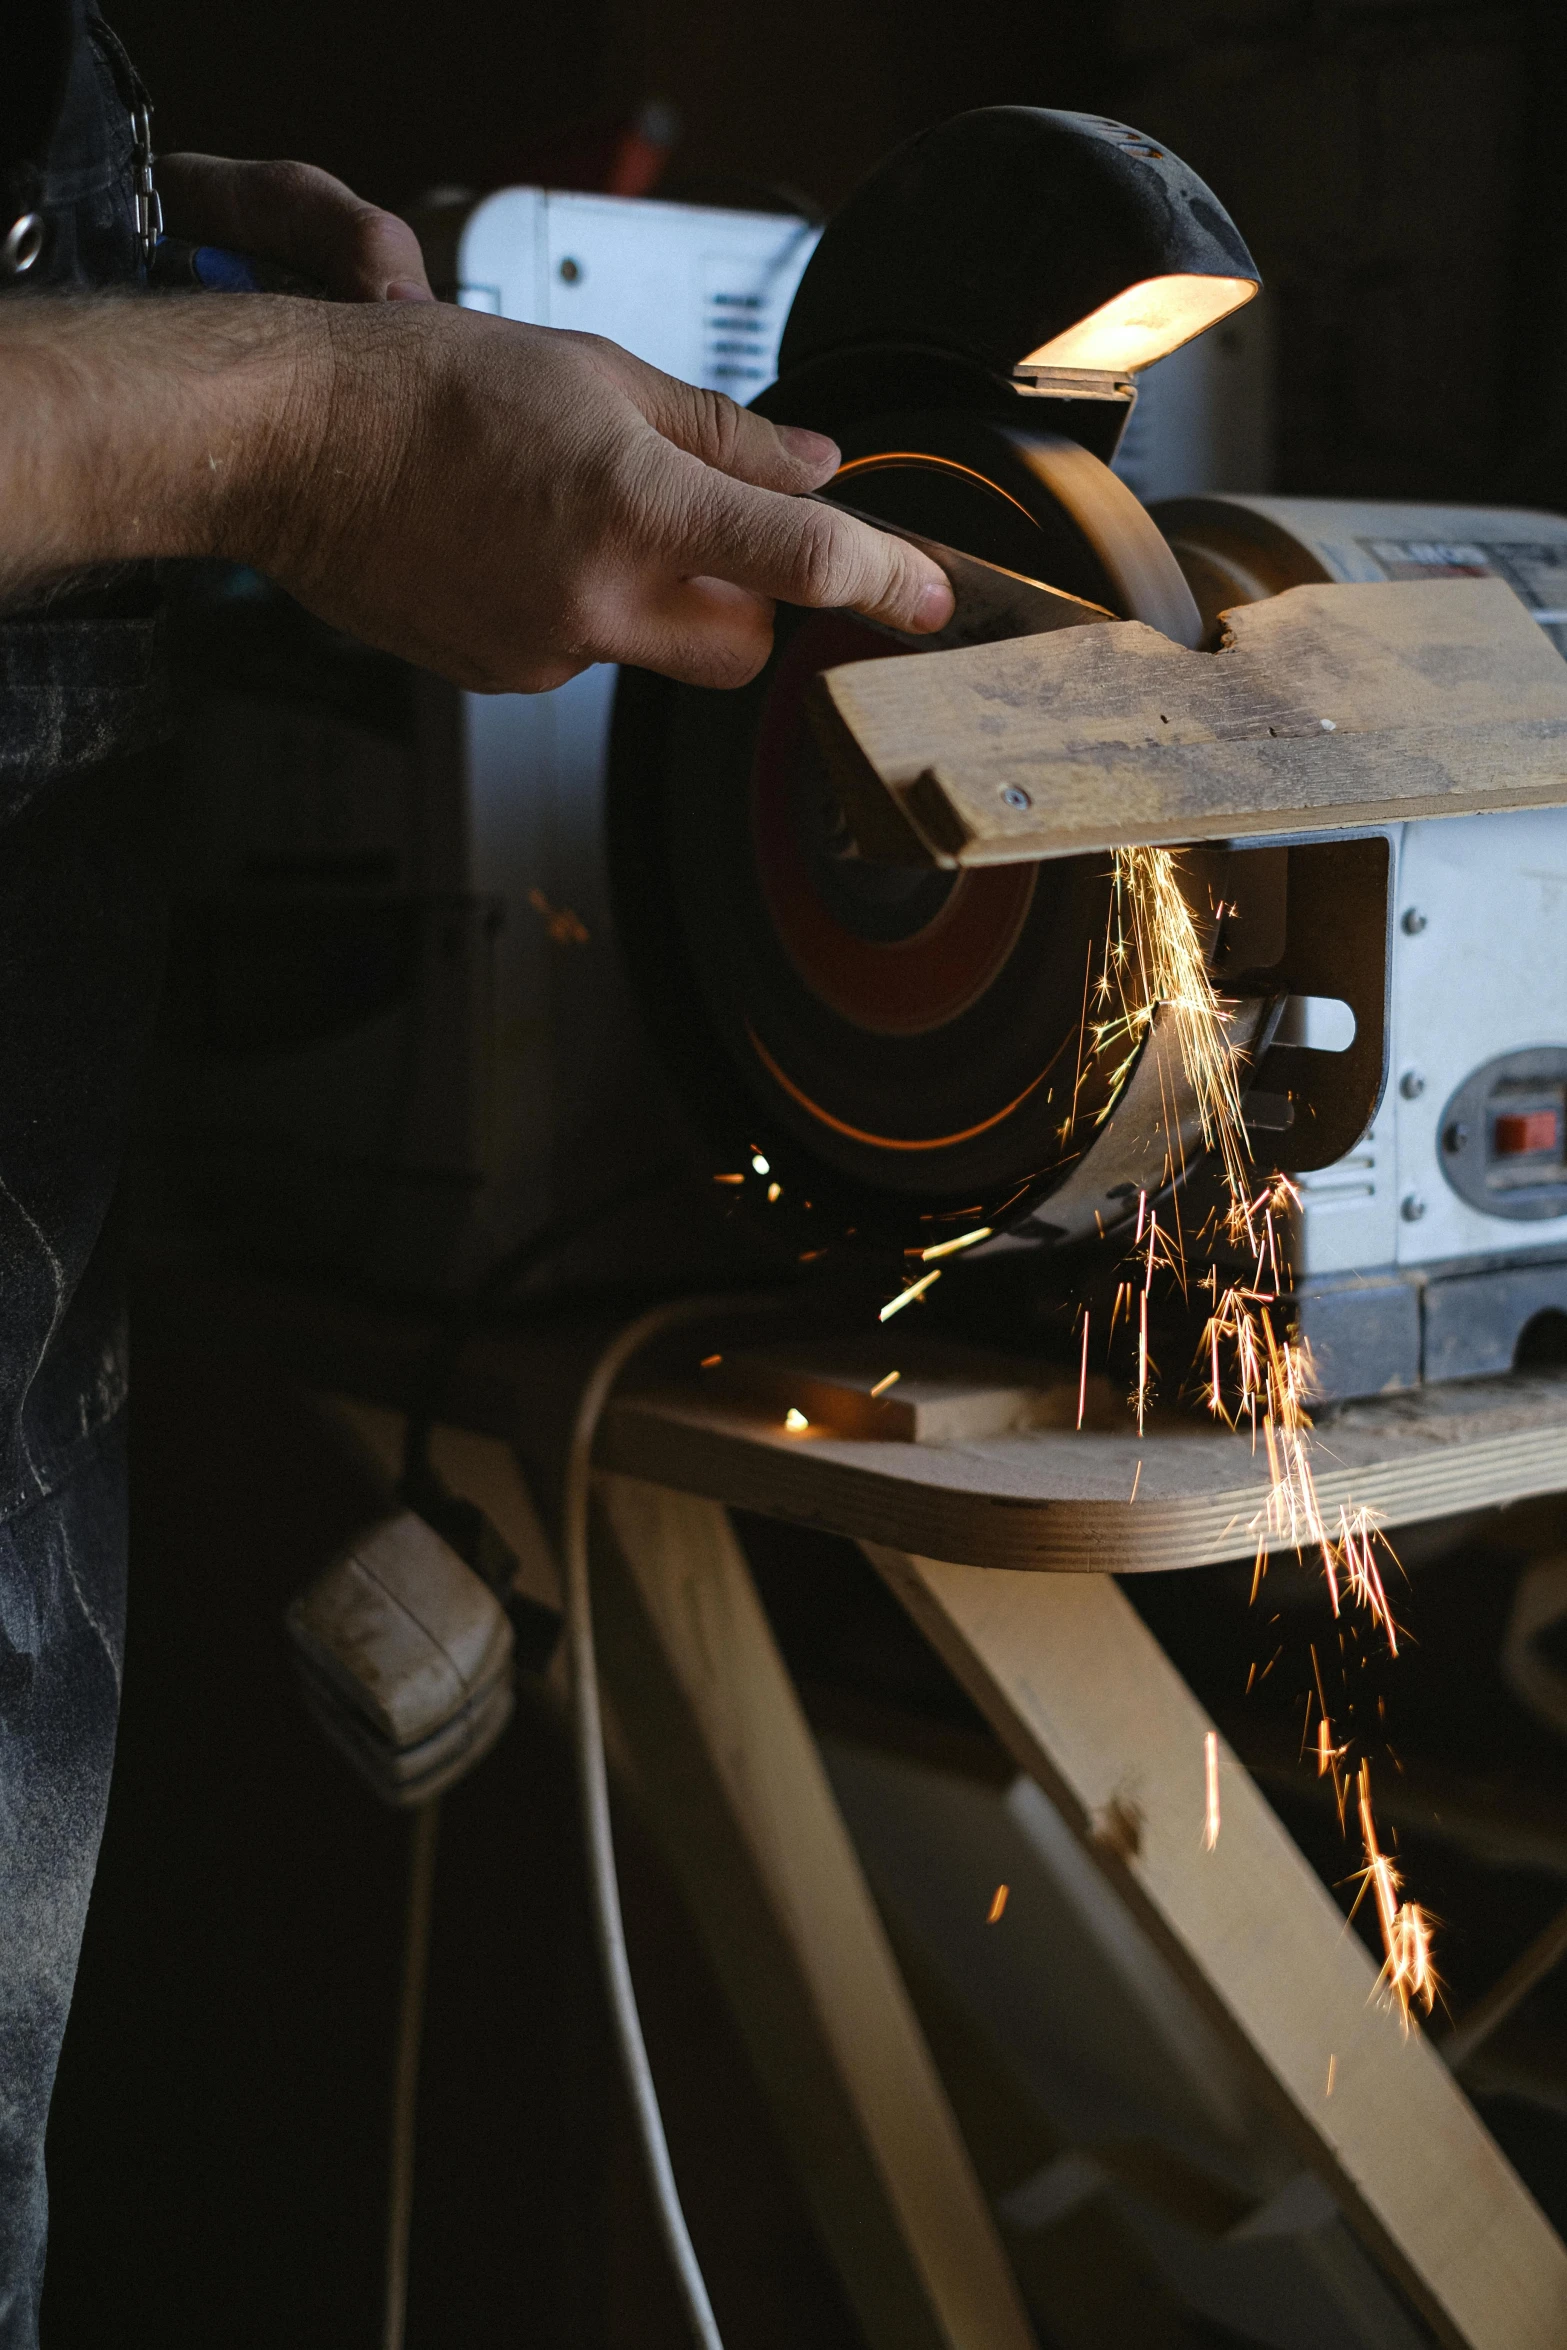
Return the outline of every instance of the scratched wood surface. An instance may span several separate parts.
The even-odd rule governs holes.
[[[768,1514],[973,1565],[1078,1573],[1169,1571],[1253,1554],[1269,1482],[1265,1455],[1246,1438],[1174,1413],[1156,1420],[1141,1440],[1128,1417],[1123,1430],[1074,1429],[1075,1386],[1040,1391],[1035,1426],[993,1435],[925,1443],[835,1435],[828,1426],[791,1433],[777,1404],[725,1397],[693,1383],[633,1394],[610,1408],[597,1452],[602,1466]],[[1567,1373],[1544,1372],[1438,1386],[1322,1413],[1313,1454],[1319,1497],[1330,1522],[1343,1502],[1370,1507],[1391,1527],[1567,1488]]]
[[[1302,586],[1226,615],[1228,643],[1217,653],[1188,651],[1142,623],[1105,624],[959,650],[854,664],[825,673],[813,714],[849,815],[871,839],[886,839],[889,801],[931,861],[949,866],[1028,861],[1130,844],[1168,844],[1567,803],[1567,665],[1504,582],[1476,580]]]

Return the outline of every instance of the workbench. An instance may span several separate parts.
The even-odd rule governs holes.
[[[1008,2259],[810,1728],[757,1594],[728,1511],[758,1511],[853,1538],[1190,1998],[1300,2174],[1316,2182],[1436,2340],[1471,2350],[1558,2350],[1567,2340],[1567,2251],[1507,2163],[1428,2037],[1379,1998],[1375,1964],[1234,1754],[1221,1744],[1222,1834],[1203,1849],[1206,1715],[1113,1578],[1253,1555],[1268,1475],[1248,1439],[1170,1415],[1147,1432],[1077,1430],[1060,1395],[1044,1397],[1033,1426],[919,1442],[786,1429],[778,1408],[706,1385],[691,1341],[688,1374],[635,1380],[604,1418],[598,1451],[595,1601],[619,1755],[669,1853],[870,2343],[1025,2350],[1034,2340]],[[1324,1503],[1351,1495],[1390,1526],[1567,1488],[1567,1373],[1545,1371],[1342,1406],[1321,1429],[1315,1453]],[[467,1348],[432,1456],[450,1481],[482,1502],[547,1582],[518,1457],[539,1480],[592,1337],[557,1330],[552,1343],[489,1332]],[[251,1327],[395,1451],[397,1393],[415,1342],[375,1313],[288,1311],[270,1301]],[[1393,2317],[1377,2342],[1421,2339]]]

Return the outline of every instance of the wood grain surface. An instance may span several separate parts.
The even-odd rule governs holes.
[[[1085,1573],[1167,1571],[1253,1555],[1269,1481],[1265,1453],[1246,1438],[1173,1413],[1153,1422],[1146,1437],[1063,1426],[925,1445],[788,1431],[778,1410],[732,1401],[690,1385],[634,1394],[610,1408],[599,1442],[601,1466],[768,1514],[977,1566]],[[1342,1407],[1321,1416],[1313,1456],[1322,1510],[1332,1520],[1343,1502],[1371,1508],[1390,1527],[1567,1488],[1567,1373],[1541,1372],[1441,1386]]]
[[[960,650],[854,664],[825,673],[813,714],[852,822],[891,799],[938,865],[1029,861],[1130,844],[1170,844],[1257,834],[1333,829],[1567,802],[1567,672],[1552,644],[1504,582],[1477,579],[1302,586],[1226,615],[1227,643],[1218,653],[1189,651],[1139,622],[1107,624]]]

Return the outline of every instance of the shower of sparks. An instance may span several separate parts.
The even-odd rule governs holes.
[[[1203,1834],[1203,1848],[1210,1852],[1216,1848],[1221,1828],[1218,1735],[1210,1729],[1204,1736],[1205,1815]]]
[[[1005,1882],[998,1884],[990,1904],[986,1921],[990,1925],[996,1925],[1001,1919],[1005,1910],[1009,1893],[1009,1886]]]
[[[1091,994],[1102,1015],[1091,1023],[1094,1053],[1128,1048],[1112,1080],[1112,1100],[1159,1011],[1170,1013],[1186,1083],[1197,1110],[1204,1145],[1218,1160],[1226,1197],[1223,1238],[1249,1268],[1221,1290],[1217,1265],[1209,1275],[1215,1302],[1203,1333],[1200,1355],[1207,1408],[1232,1428],[1244,1422],[1266,1448],[1271,1483],[1254,1527],[1258,1584],[1273,1544],[1318,1551],[1335,1614],[1345,1591],[1372,1616],[1396,1656],[1398,1636],[1375,1553],[1380,1537],[1372,1512],[1343,1505],[1331,1526],[1324,1517],[1310,1455],[1312,1367],[1308,1344],[1281,1326],[1288,1277],[1279,1228],[1300,1194],[1282,1174],[1257,1182],[1242,1117],[1238,1052],[1231,1036],[1231,1014],[1209,976],[1202,937],[1181,883],[1179,860],[1169,849],[1130,848],[1115,852],[1112,909],[1102,972]],[[1135,1402],[1138,1432],[1143,1435],[1155,1371],[1149,1352],[1148,1307],[1156,1264],[1165,1264],[1186,1288],[1184,1252],[1162,1228],[1145,1190],[1139,1194],[1134,1250],[1141,1254]],[[1180,1135],[1167,1134],[1166,1181],[1182,1172]],[[1133,1283],[1118,1290],[1111,1322],[1131,1311]]]
[[[895,1297],[881,1307],[878,1318],[883,1324],[909,1304],[923,1295],[941,1276],[941,1268],[937,1267],[906,1287]]]
[[[1372,1893],[1386,1957],[1377,1983],[1396,2002],[1406,2026],[1413,2006],[1420,2004],[1429,2016],[1441,1986],[1432,1961],[1431,1921],[1419,1904],[1400,1900],[1402,1880],[1394,1862],[1380,1847],[1372,1808],[1369,1762],[1361,1761],[1356,1781],[1357,1810],[1365,1856],[1355,1908],[1368,1890]]]
[[[870,1394],[874,1399],[881,1396],[900,1380],[901,1374],[897,1369],[888,1373],[871,1387]]]
[[[993,1236],[991,1227],[986,1224],[961,1235],[921,1249],[918,1253],[923,1261],[928,1262],[965,1250]]]
[[[1378,1552],[1398,1562],[1369,1509],[1346,1502],[1324,1508],[1315,1473],[1310,1402],[1316,1386],[1308,1344],[1288,1327],[1289,1268],[1284,1240],[1301,1195],[1282,1173],[1260,1178],[1253,1167],[1242,1111],[1240,1051],[1232,1034],[1233,1014],[1212,984],[1204,936],[1183,888],[1179,856],[1168,850],[1134,847],[1115,852],[1111,908],[1100,971],[1085,995],[1084,1038],[1074,1105],[1090,1067],[1111,1062],[1105,1121],[1156,1023],[1173,1039],[1202,1140],[1222,1178],[1223,1208],[1207,1230],[1235,1274],[1227,1279],[1216,1256],[1203,1282],[1212,1299],[1198,1362],[1207,1409],[1230,1429],[1245,1427],[1267,1455],[1269,1486],[1252,1529],[1256,1542],[1252,1595],[1256,1599],[1270,1552],[1278,1546],[1318,1555],[1335,1619],[1352,1603],[1369,1617],[1396,1658],[1399,1642]],[[1373,1891],[1385,1956],[1382,1978],[1407,2023],[1413,2004],[1430,2012],[1439,1987],[1431,1956],[1431,1920],[1418,1904],[1404,1900],[1398,1871],[1377,1842],[1366,1763],[1352,1783],[1344,1744],[1335,1745],[1319,1672],[1318,1773],[1332,1777],[1342,1827],[1353,1788],[1366,1856],[1360,1892]],[[1107,1345],[1123,1315],[1136,1341],[1135,1415],[1142,1437],[1157,1375],[1149,1344],[1149,1303],[1156,1267],[1166,1268],[1186,1295],[1189,1281],[1177,1209],[1174,1234],[1163,1229],[1147,1190],[1139,1192],[1132,1255],[1111,1307]],[[1166,1158],[1156,1196],[1183,1175],[1185,1146],[1165,1076]],[[1211,1734],[1205,1748],[1207,1807],[1204,1843],[1211,1850],[1218,1833],[1217,1741]],[[1079,1427],[1086,1395],[1088,1332],[1085,1316],[1079,1383]]]
[[[1197,1109],[1204,1146],[1217,1152],[1231,1198],[1244,1198],[1249,1187],[1249,1168],[1236,1055],[1229,1034],[1232,1016],[1209,977],[1203,941],[1181,886],[1179,858],[1169,849],[1133,847],[1114,852],[1113,898],[1104,964],[1093,994],[1089,1030],[1094,1056],[1119,1052],[1123,1056],[1110,1078],[1111,1098],[1099,1119],[1105,1119],[1159,1011],[1172,1015],[1179,1056]],[[1143,1235],[1140,1205],[1138,1239]]]

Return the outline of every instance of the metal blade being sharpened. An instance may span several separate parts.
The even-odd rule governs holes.
[[[938,564],[954,589],[955,607],[952,618],[938,632],[905,632],[875,621],[865,624],[914,651],[956,649],[1115,619],[1106,608],[963,552],[826,496],[818,501],[917,548]]]

